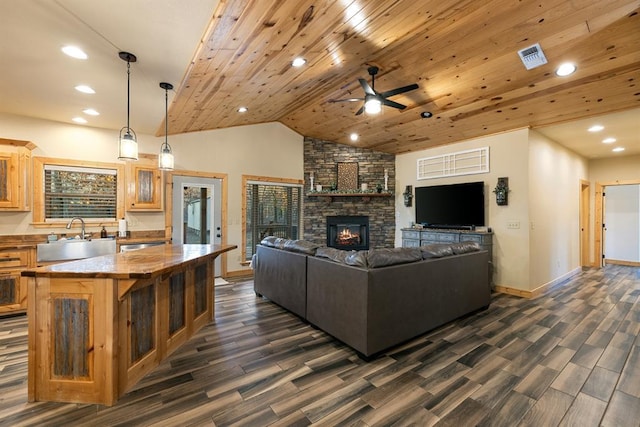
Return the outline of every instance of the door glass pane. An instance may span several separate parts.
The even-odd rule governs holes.
[[[209,188],[196,186],[183,186],[183,207],[184,217],[183,226],[183,243],[188,244],[210,244],[210,229],[209,218],[211,215],[211,196]]]

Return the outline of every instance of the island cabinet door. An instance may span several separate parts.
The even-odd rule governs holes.
[[[159,289],[160,342],[162,355],[168,355],[187,340],[188,326],[187,312],[188,308],[187,297],[188,293],[187,284],[187,272],[183,269],[175,270],[162,277]]]
[[[117,398],[115,383],[117,365],[112,340],[115,333],[114,314],[115,287],[110,279],[71,279],[39,278],[37,287],[35,281],[29,280],[30,303],[34,302],[35,310],[29,307],[29,400],[34,400],[113,404]]]
[[[120,345],[119,352],[121,365],[119,370],[120,376],[119,392],[124,393],[154,367],[158,364],[161,359],[159,348],[159,303],[160,276],[159,278],[138,281],[126,294],[120,304],[119,313],[120,318],[119,325],[120,335],[119,339]]]
[[[213,312],[213,269],[214,261],[205,261],[186,268],[175,270],[163,276],[159,288],[159,311],[160,349],[162,358],[170,354],[203,326],[210,322]]]
[[[188,271],[189,275],[188,280],[191,285],[189,288],[192,293],[188,298],[191,302],[188,314],[190,321],[190,335],[214,319],[214,258],[196,265],[193,269]]]

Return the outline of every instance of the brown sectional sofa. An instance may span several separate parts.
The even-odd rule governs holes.
[[[488,307],[490,303],[490,289],[488,273],[489,259],[487,251],[481,251],[475,243],[436,245],[420,248],[373,249],[368,251],[350,252],[318,247],[308,242],[266,239],[258,246],[254,264],[254,291],[280,305],[350,346],[367,358],[462,316]]]

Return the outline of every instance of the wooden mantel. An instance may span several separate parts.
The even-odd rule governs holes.
[[[54,401],[111,405],[145,375],[196,332],[214,319],[214,261],[217,256],[238,247],[234,245],[163,245],[127,252],[42,267],[21,272],[28,278],[28,401]]]

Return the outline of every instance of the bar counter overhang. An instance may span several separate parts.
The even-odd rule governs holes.
[[[28,401],[53,401],[112,405],[147,373],[214,318],[214,261],[217,256],[238,247],[234,245],[165,245],[31,269],[21,273],[28,278]]]

